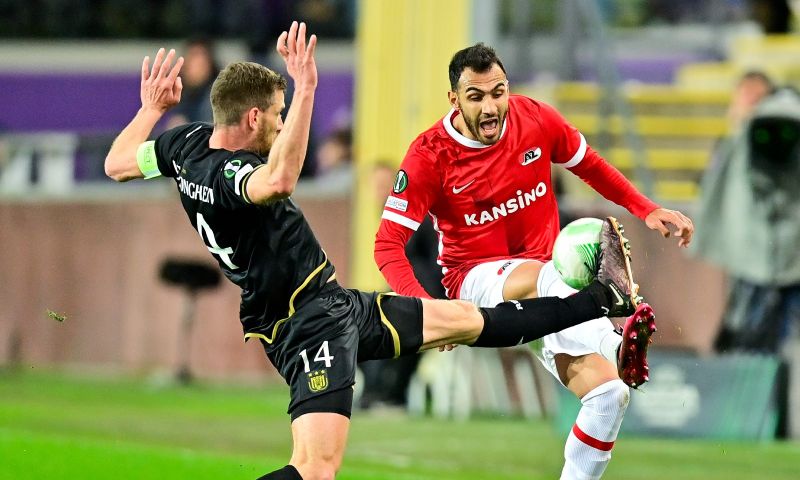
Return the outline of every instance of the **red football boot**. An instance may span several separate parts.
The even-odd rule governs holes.
[[[618,353],[618,373],[623,382],[632,388],[636,389],[649,380],[649,368],[647,362],[647,348],[652,341],[651,336],[657,329],[655,323],[655,315],[652,308],[647,303],[640,303],[633,314],[627,318],[622,330],[622,340]]]

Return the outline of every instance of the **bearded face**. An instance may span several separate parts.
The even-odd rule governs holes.
[[[508,109],[509,91],[507,77],[499,65],[495,64],[485,72],[479,73],[469,68],[464,70],[458,84],[458,91],[454,93],[456,106],[460,111],[468,132],[462,134],[485,145],[492,145],[500,139]]]
[[[274,93],[272,105],[258,115],[256,130],[253,141],[248,149],[264,157],[267,156],[283,126],[283,122],[281,113],[285,107],[284,102],[284,92],[279,90]]]

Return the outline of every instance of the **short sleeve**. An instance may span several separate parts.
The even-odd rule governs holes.
[[[559,164],[566,168],[571,168],[577,166],[584,159],[587,149],[587,143],[584,136],[559,113],[556,109],[549,105],[540,102],[542,122],[545,128],[549,132],[549,136],[552,142],[551,148],[552,154],[551,158],[553,163]]]
[[[440,176],[432,154],[419,150],[412,145],[398,171],[383,210],[382,219],[394,222],[416,231],[427,214],[430,207],[434,202],[441,188]]]
[[[219,198],[222,206],[228,208],[236,208],[254,204],[247,195],[247,184],[255,171],[264,166],[265,160],[261,157],[253,153],[245,151],[237,151],[226,161],[222,164],[221,171],[217,172],[214,189],[219,192]]]
[[[176,127],[165,132],[158,136],[155,141],[154,147],[158,170],[164,177],[176,177],[180,170],[179,165],[175,160],[179,158],[180,153],[184,146],[189,142],[192,135],[205,127],[210,129],[210,125],[203,123],[195,122]]]

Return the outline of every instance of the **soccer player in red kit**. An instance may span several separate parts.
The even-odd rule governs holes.
[[[662,208],[642,194],[618,171],[587,145],[584,136],[550,105],[524,96],[511,95],[504,67],[492,48],[479,43],[456,53],[449,66],[451,111],[414,141],[405,156],[384,209],[375,245],[375,260],[390,286],[399,294],[429,297],[416,279],[404,252],[404,245],[426,215],[430,215],[439,235],[439,261],[444,273],[443,283],[449,297],[470,300],[481,306],[493,306],[506,300],[550,296],[565,297],[575,292],[561,280],[550,259],[560,222],[551,180],[551,164],[571,171],[609,200],[625,208],[663,236],[678,235],[680,247],[688,246],[694,231],[691,220],[679,212]],[[545,367],[580,399],[583,405],[567,442],[562,479],[598,479],[606,468],[629,398],[629,385],[635,387],[644,380],[645,358],[637,358],[638,376],[631,376],[619,363],[622,338],[605,317],[544,337],[540,357]]]

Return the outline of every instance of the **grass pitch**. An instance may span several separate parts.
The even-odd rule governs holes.
[[[288,462],[291,445],[288,416],[284,414],[288,398],[287,388],[282,383],[260,388],[217,385],[155,386],[145,381],[85,377],[32,370],[0,371],[0,479],[80,478],[85,479],[253,479]],[[355,412],[345,462],[338,478],[356,480],[471,479],[556,479],[560,471],[563,443],[547,422],[504,418],[482,419],[461,422]],[[604,479],[692,480],[800,479],[800,443],[730,443],[622,437]]]

